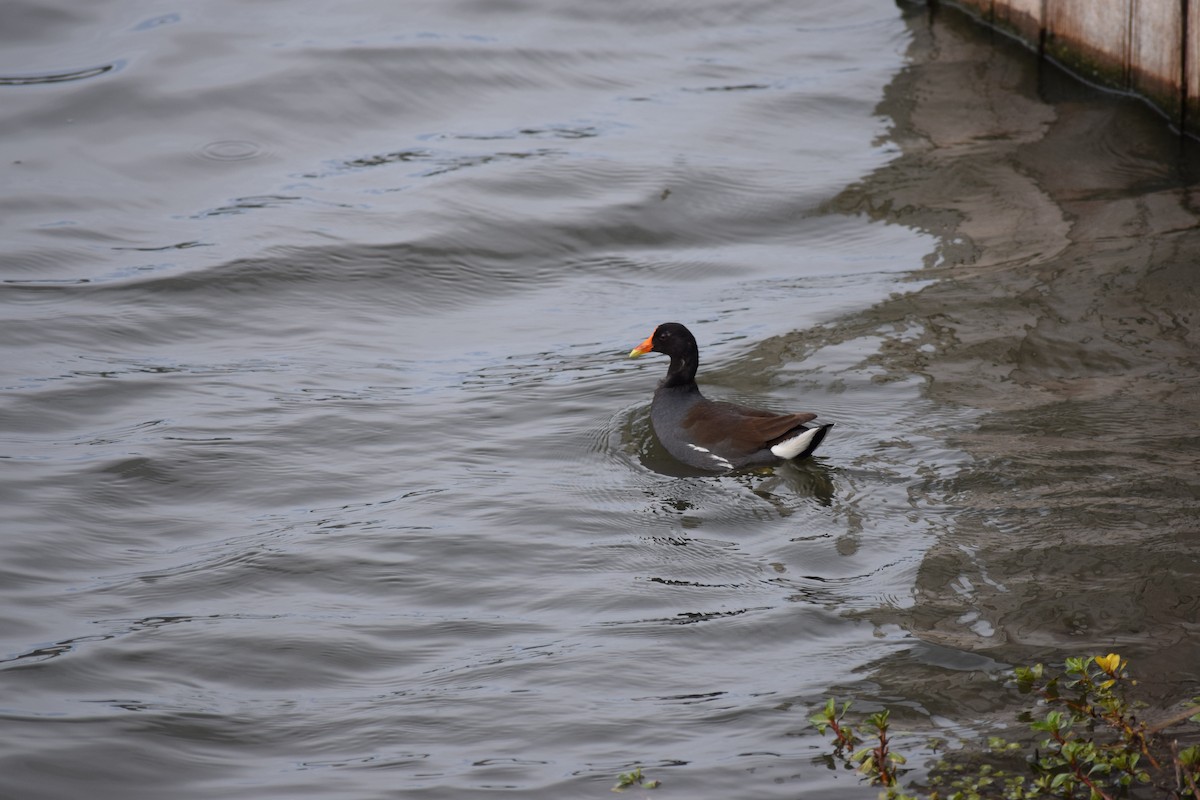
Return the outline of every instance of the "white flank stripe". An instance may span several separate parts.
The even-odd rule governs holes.
[[[691,443],[687,443],[689,447],[696,451],[709,455],[718,465],[724,468],[732,468],[732,463],[728,461],[728,460],[713,453],[708,449]]]
[[[782,442],[772,447],[770,452],[779,457],[785,459],[789,459],[793,458],[805,450],[815,435],[819,433],[821,429],[820,427],[808,429],[803,433],[791,439]]]

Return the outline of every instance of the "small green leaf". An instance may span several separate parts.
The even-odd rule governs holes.
[[[1085,675],[1088,664],[1092,660],[1091,657],[1069,657],[1065,659],[1064,666],[1065,671],[1069,674],[1078,675]]]
[[[1052,789],[1060,789],[1065,784],[1072,780],[1071,774],[1066,772],[1055,775],[1051,781],[1050,785]]]
[[[1030,692],[1038,677],[1035,673],[1034,669],[1027,667],[1019,667],[1014,670],[1018,689],[1022,694],[1026,694]]]

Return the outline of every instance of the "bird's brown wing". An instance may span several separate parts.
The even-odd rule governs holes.
[[[725,442],[739,455],[748,455],[770,445],[797,427],[815,419],[817,415],[812,413],[780,414],[730,403],[705,401],[694,406],[682,421],[695,444],[710,448]]]

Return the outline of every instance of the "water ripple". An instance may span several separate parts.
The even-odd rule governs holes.
[[[94,67],[68,71],[21,75],[0,75],[0,86],[20,86],[69,82],[89,79],[122,69],[125,65],[125,60],[118,60],[113,62]]]

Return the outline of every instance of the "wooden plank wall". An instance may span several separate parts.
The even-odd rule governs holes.
[[[1179,130],[1200,137],[1200,0],[950,0],[990,24],[1014,34],[1034,47],[1042,57],[1049,57],[1088,80],[1142,95],[1162,111]]]

